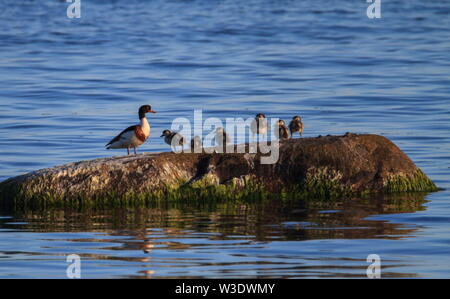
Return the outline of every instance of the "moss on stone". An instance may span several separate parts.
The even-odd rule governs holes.
[[[126,207],[147,206],[157,202],[171,202],[190,203],[198,201],[203,203],[208,202],[212,203],[223,202],[250,202],[268,199],[300,200],[321,198],[325,199],[341,197],[348,191],[340,185],[314,179],[308,180],[308,184],[304,185],[294,185],[285,188],[280,192],[273,192],[268,190],[261,179],[250,176],[246,176],[238,179],[235,178],[224,184],[212,183],[210,177],[191,183],[185,182],[180,182],[177,184],[166,185],[159,189],[145,192],[128,192],[123,194],[119,194],[115,192],[108,192],[92,197],[88,197],[81,194],[77,197],[64,198],[57,194],[44,193],[38,194],[27,192],[20,192],[15,195],[12,203],[17,207],[44,207],[48,206],[65,207],[96,206],[109,207]]]
[[[389,178],[385,184],[384,189],[387,192],[431,192],[438,191],[437,186],[419,169],[417,169],[416,172],[411,175],[394,175]]]
[[[188,182],[180,180],[176,183],[164,185],[157,189],[139,192],[129,191],[122,194],[112,191],[88,197],[80,193],[77,197],[66,198],[58,194],[52,194],[48,192],[38,193],[34,192],[33,186],[21,185],[20,190],[13,190],[13,205],[17,207],[44,207],[48,206],[65,207],[95,206],[100,207],[130,207],[147,206],[159,202],[173,202],[186,203],[199,202],[203,203],[234,202],[248,202],[271,199],[289,200],[310,202],[331,201],[356,196],[363,196],[369,192],[354,191],[351,187],[342,182],[342,173],[333,169],[322,167],[322,168],[309,168],[305,177],[300,183],[283,186],[277,190],[269,189],[263,180],[253,175],[247,175],[232,179],[224,183],[220,184],[214,173],[209,173],[194,181]],[[396,175],[391,177],[385,186],[384,191],[388,193],[397,192],[420,191],[436,191],[438,187],[419,169],[413,176]]]
[[[342,178],[343,176],[341,172],[327,167],[322,167],[320,168],[312,168],[308,169],[304,183],[301,187],[304,193],[311,197],[316,198],[329,198],[344,197],[353,193],[351,187],[342,183]]]

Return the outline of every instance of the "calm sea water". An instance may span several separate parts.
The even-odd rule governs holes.
[[[304,117],[306,137],[351,132],[381,134],[391,139],[403,150],[442,188],[450,189],[450,5],[448,1],[382,1],[382,19],[372,20],[366,17],[366,1],[250,1],[227,0],[82,1],[82,19],[67,19],[65,1],[0,1],[0,180],[34,170],[74,161],[123,154],[123,151],[105,151],[103,145],[123,128],[137,121],[137,107],[148,103],[159,113],[151,115],[152,137],[140,150],[147,152],[168,151],[159,136],[175,117],[193,118],[193,109],[202,109],[205,117],[249,117],[259,112],[287,119],[298,113]],[[82,277],[240,277],[244,278],[265,277],[365,277],[368,254],[379,254],[382,265],[382,277],[450,277],[450,192],[446,190],[432,194],[406,195],[400,198],[376,198],[309,207],[298,205],[285,206],[278,202],[208,206],[169,206],[135,210],[84,211],[54,210],[32,211],[0,211],[0,278],[64,278],[66,274],[66,256],[74,252],[82,257]]]

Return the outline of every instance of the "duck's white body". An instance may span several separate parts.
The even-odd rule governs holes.
[[[116,140],[109,145],[108,144],[108,149],[117,149],[124,148],[137,147],[143,144],[147,140],[150,135],[150,126],[146,117],[141,119],[141,120],[139,125],[132,126],[128,128],[121,133],[115,138],[120,137]]]

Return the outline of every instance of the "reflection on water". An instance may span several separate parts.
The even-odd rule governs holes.
[[[328,247],[321,248],[320,242],[345,239],[360,240],[366,240],[359,247],[366,247],[367,255],[371,253],[371,239],[396,240],[412,237],[421,227],[407,224],[364,219],[371,215],[397,213],[410,213],[423,210],[424,194],[410,194],[399,196],[380,196],[363,199],[350,199],[342,202],[322,203],[303,205],[273,201],[254,203],[234,203],[192,207],[177,204],[137,209],[117,209],[104,211],[84,210],[80,211],[68,210],[16,211],[4,212],[0,220],[0,231],[6,241],[0,245],[0,250],[3,263],[9,270],[1,272],[0,277],[7,277],[13,274],[17,277],[26,277],[45,263],[54,264],[46,275],[50,277],[64,277],[64,255],[75,253],[81,256],[83,268],[83,277],[189,277],[193,278],[220,277],[365,277],[367,263],[364,256],[357,254],[353,257],[335,252]],[[384,277],[414,276],[415,274],[388,269],[403,266],[397,260],[383,261]],[[16,239],[19,229],[21,238]]]

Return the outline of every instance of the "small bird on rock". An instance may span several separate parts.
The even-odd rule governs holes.
[[[304,129],[304,125],[300,116],[296,115],[298,116],[294,116],[289,125],[290,135],[291,133],[291,139],[293,136],[293,134],[297,132],[302,136],[302,134]]]
[[[276,123],[274,127],[274,131],[275,137],[276,135],[278,139],[288,139],[290,136],[288,127],[285,125],[285,121],[280,119],[277,124]]]
[[[164,137],[164,139],[165,143],[169,145],[175,149],[176,151],[177,147],[178,146],[184,147],[183,146],[183,145],[185,142],[184,137],[180,134],[177,132],[172,132],[169,130],[165,130],[161,133],[163,134],[159,137]]]

